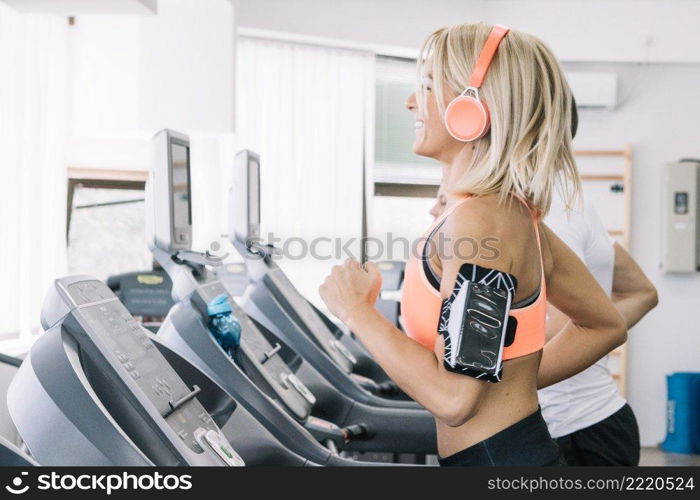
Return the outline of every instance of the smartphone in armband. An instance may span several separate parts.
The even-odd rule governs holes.
[[[511,304],[511,293],[503,289],[472,281],[464,281],[458,292],[450,298],[449,306],[442,309],[448,316],[443,332],[450,340],[445,342],[449,347],[445,353],[445,366],[452,371],[495,382],[500,381],[503,351],[507,330],[508,317]]]

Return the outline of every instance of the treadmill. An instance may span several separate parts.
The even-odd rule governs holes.
[[[172,284],[168,275],[161,268],[148,271],[129,272],[111,276],[107,280],[107,285],[117,296],[131,314],[146,328],[152,332],[156,333],[170,309],[174,304],[171,297]]]
[[[225,263],[215,268],[216,276],[223,284],[227,291],[235,300],[239,300],[243,295],[248,284],[248,277],[246,265],[242,262],[234,262],[232,263]]]
[[[227,291],[216,272],[221,270],[221,258],[191,250],[192,229],[189,178],[189,142],[187,136],[164,129],[152,138],[152,161],[146,191],[147,242],[155,258],[172,279],[174,305],[158,333],[158,337],[180,355],[188,359],[234,397],[264,424],[270,433],[296,453],[320,464],[355,465],[359,463],[342,457],[340,451],[370,451],[425,454],[434,453],[436,444],[434,420],[424,409],[379,407],[348,397],[327,380],[303,357],[271,332],[248,316]],[[237,356],[233,357],[221,347],[209,330],[206,304],[224,295],[241,327],[241,338]]]
[[[317,308],[302,296],[276,263],[274,246],[262,244],[260,237],[260,161],[258,154],[244,149],[235,156],[233,182],[229,195],[229,237],[233,245],[247,263],[250,284],[241,301],[242,308],[253,318],[308,361],[324,377],[348,397],[369,405],[392,408],[421,408],[416,402],[409,400],[396,386],[360,342],[342,330]]]
[[[42,466],[187,466],[312,465],[308,460],[290,451],[273,436],[235,399],[196,367],[167,347],[135,321],[115,295],[104,283],[91,276],[70,276],[56,280],[46,295],[41,315],[42,325],[46,332],[36,340],[12,382],[8,392],[8,408],[13,421],[31,454]]]
[[[3,437],[0,437],[0,466],[5,467],[31,467],[40,465],[35,460],[19,448],[7,440]]]
[[[38,465],[36,461],[16,445],[4,437],[0,435],[0,466],[29,467]],[[11,377],[13,378],[22,362],[22,360],[15,357],[0,353],[0,367],[3,373],[3,379],[7,380]],[[8,427],[14,428],[10,421],[6,421],[3,414],[3,429],[6,435],[10,435]],[[6,388],[3,385],[3,396]]]

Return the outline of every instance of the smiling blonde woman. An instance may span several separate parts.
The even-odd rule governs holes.
[[[574,253],[542,223],[556,188],[572,203],[580,188],[571,146],[571,94],[560,67],[550,50],[536,37],[499,26],[468,24],[436,30],[425,42],[419,63],[420,87],[406,102],[416,121],[414,153],[435,158],[446,166],[444,183],[451,187],[446,210],[426,232],[428,242],[498,241],[496,252],[465,256],[456,245],[424,245],[408,262],[401,309],[408,337],[384,319],[374,306],[382,281],[376,266],[349,260],[334,269],[319,290],[329,309],[349,326],[398,385],[435,416],[441,465],[555,465],[563,463],[538,408],[537,390],[582,371],[626,340],[625,324],[603,290]],[[572,320],[562,332],[545,346],[546,300]]]

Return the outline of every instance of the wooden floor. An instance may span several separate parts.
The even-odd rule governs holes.
[[[642,448],[641,454],[640,465],[645,466],[700,466],[700,455],[696,454],[683,454],[669,453],[657,448]]]

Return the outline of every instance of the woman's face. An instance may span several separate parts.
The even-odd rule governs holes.
[[[463,147],[464,143],[456,140],[447,131],[437,105],[436,97],[433,91],[432,66],[429,61],[425,64],[426,71],[421,83],[425,97],[425,106],[417,101],[416,92],[408,96],[405,107],[414,114],[415,133],[412,151],[419,155],[434,158],[440,162],[451,163],[455,156]],[[451,97],[446,95],[447,100]]]

